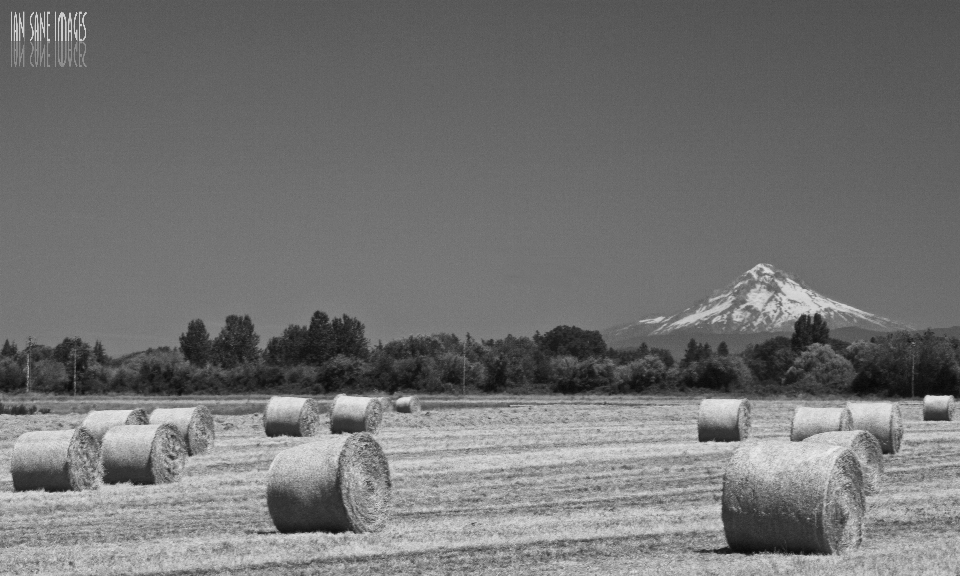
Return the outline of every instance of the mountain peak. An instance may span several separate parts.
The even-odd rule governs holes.
[[[768,264],[760,263],[745,272],[724,289],[717,290],[691,307],[672,315],[646,319],[606,331],[610,338],[666,335],[678,332],[725,334],[740,334],[764,332],[789,332],[800,315],[820,313],[832,329],[852,326],[877,331],[886,331],[909,328],[906,325],[863,311],[821,295],[793,276]]]

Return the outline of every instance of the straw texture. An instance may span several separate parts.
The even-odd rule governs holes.
[[[383,413],[381,404],[377,398],[349,396],[341,394],[336,396],[331,409],[330,422],[330,429],[333,434],[367,432],[374,435],[380,428]]]
[[[137,425],[148,424],[149,420],[146,411],[140,408],[129,410],[111,410],[91,411],[81,423],[81,427],[86,428],[100,443],[108,430],[115,426],[124,425]]]
[[[928,395],[924,397],[923,408],[923,421],[950,421],[954,420],[955,401],[953,396],[934,396]]]
[[[388,412],[394,408],[394,403],[392,397],[387,396],[377,398],[381,404],[382,412]]]
[[[14,444],[11,466],[14,491],[43,489],[47,491],[84,490],[99,488],[103,476],[100,442],[84,428],[72,430],[28,432],[21,435]]]
[[[137,484],[159,484],[179,481],[186,461],[187,453],[186,447],[175,427],[169,424],[149,425],[118,426],[111,429],[105,434],[102,444],[102,451],[104,471],[104,482],[112,484],[126,482]]]
[[[852,430],[851,412],[846,408],[823,408],[797,407],[793,418],[790,437],[791,441],[801,441],[810,436],[824,432]]]
[[[213,446],[215,438],[214,421],[211,411],[205,406],[186,408],[175,408],[169,409],[157,408],[150,415],[148,424],[170,424],[174,426],[184,441],[190,456],[202,454],[210,450]]]
[[[416,396],[409,396],[405,397],[402,397],[397,400],[395,405],[397,412],[406,413],[416,413],[422,410],[420,399]]]
[[[879,492],[883,470],[882,449],[879,442],[874,435],[862,430],[853,430],[849,431],[820,433],[806,438],[803,442],[813,442],[845,447],[853,452],[861,466],[864,491],[865,495],[872,495]]]
[[[285,397],[273,396],[267,404],[264,415],[264,428],[267,436],[273,437],[285,435],[299,437],[316,436],[321,430],[321,404],[312,398]]]
[[[320,531],[337,532],[349,531],[370,532],[382,529],[386,522],[391,495],[391,483],[388,463],[380,446],[372,436],[365,433],[329,437],[282,451],[275,458],[268,471],[267,502],[270,515],[277,529],[282,532]]]
[[[852,416],[852,425],[851,429],[864,430],[873,434],[880,442],[884,454],[894,454],[900,451],[903,434],[903,425],[899,404],[888,402],[878,402],[874,403],[847,403]]]
[[[738,448],[729,462],[724,477],[722,497],[722,518],[726,538],[731,549],[738,551],[787,551],[791,552],[838,553],[857,548],[861,544],[865,506],[860,465],[852,451],[842,447],[810,442],[787,443],[749,441]]]
[[[698,416],[698,438],[700,442],[716,441],[721,442],[741,441],[748,439],[751,429],[751,406],[749,400],[745,399],[730,400],[726,399],[703,399],[700,405]]]

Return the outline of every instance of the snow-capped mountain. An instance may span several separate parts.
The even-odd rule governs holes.
[[[875,331],[888,331],[910,328],[906,325],[858,309],[826,297],[816,292],[797,279],[766,264],[758,264],[739,277],[730,285],[675,315],[642,319],[633,323],[609,329],[603,332],[608,341],[631,339],[644,336],[663,336],[680,332],[690,332],[716,334],[742,334],[792,331],[794,322],[802,314],[820,313],[831,329],[854,327]]]

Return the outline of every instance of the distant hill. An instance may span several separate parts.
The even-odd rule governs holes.
[[[625,340],[622,345],[615,345],[614,348],[635,348],[645,341],[648,346],[667,349],[671,351],[678,360],[683,354],[690,339],[694,338],[699,342],[708,342],[714,351],[720,342],[726,342],[731,353],[740,353],[750,344],[756,344],[777,336],[792,337],[792,330],[788,332],[765,332],[749,334],[716,334],[694,331],[678,332],[660,336],[650,336],[640,337],[632,341]],[[882,337],[890,332],[873,331],[855,327],[844,327],[829,331],[831,338],[851,342],[859,340],[869,341],[871,337]],[[936,335],[960,338],[960,326],[946,328],[932,328]]]

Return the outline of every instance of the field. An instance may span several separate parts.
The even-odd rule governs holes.
[[[264,399],[199,399],[216,412],[216,446],[211,453],[191,458],[181,483],[158,486],[117,485],[82,493],[12,492],[9,464],[14,440],[25,431],[76,427],[89,407],[174,405],[167,399],[101,399],[81,406],[71,401],[47,402],[51,415],[0,416],[0,572],[16,574],[446,574],[450,573],[491,574],[960,574],[960,423],[922,423],[919,402],[904,402],[905,433],[902,453],[886,457],[882,493],[871,496],[862,549],[842,557],[729,553],[724,537],[719,503],[724,465],[737,445],[696,442],[696,398],[478,397],[465,399],[428,398],[427,410],[417,415],[388,413],[378,437],[389,459],[394,491],[393,510],[385,531],[373,534],[278,534],[268,516],[265,495],[266,470],[277,452],[310,439],[264,437],[260,418]],[[795,401],[755,401],[754,436],[787,439]],[[841,405],[841,401],[804,401],[803,405]]]

